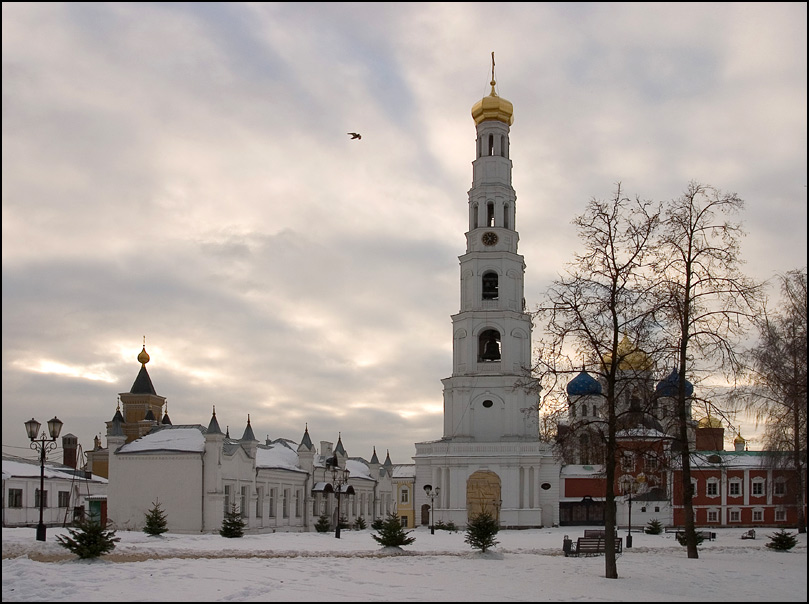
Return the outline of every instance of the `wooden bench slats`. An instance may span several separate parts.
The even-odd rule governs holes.
[[[575,549],[571,548],[570,553],[565,555],[576,557],[580,556],[597,555],[605,553],[606,545],[606,539],[598,537],[578,537]],[[615,549],[616,553],[621,553],[623,541],[621,537],[615,537]]]

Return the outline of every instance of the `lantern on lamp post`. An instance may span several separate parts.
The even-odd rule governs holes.
[[[51,438],[47,438],[44,432],[38,437],[41,424],[33,418],[24,423],[28,437],[31,441],[30,448],[40,452],[40,468],[41,466],[39,497],[39,523],[37,526],[36,539],[40,541],[46,541],[46,529],[43,518],[44,512],[45,497],[44,484],[44,468],[47,452],[57,449],[56,440],[60,434],[63,422],[55,417],[47,422],[48,426],[48,431]]]
[[[347,468],[340,468],[336,451],[333,456],[326,459],[326,466],[327,470],[331,470],[332,478],[331,489],[327,488],[327,492],[333,492],[337,502],[337,518],[335,532],[335,538],[340,538],[341,508],[341,496],[344,495],[350,496],[355,494],[354,486],[348,484],[350,472]]]
[[[440,493],[440,487],[433,488],[431,484],[427,484],[423,486],[425,493],[429,498],[431,502],[430,507],[430,528],[431,534],[434,534],[434,500]]]

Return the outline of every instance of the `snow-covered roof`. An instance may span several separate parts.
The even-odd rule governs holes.
[[[121,447],[115,454],[128,453],[145,453],[163,451],[171,451],[200,453],[204,451],[205,439],[202,426],[171,426],[167,425],[155,429],[142,437]]]
[[[278,468],[298,471],[302,471],[300,467],[297,452],[293,450],[283,442],[275,442],[274,444],[259,446],[256,451],[256,466],[259,468]]]
[[[392,478],[413,478],[415,475],[415,464],[394,464],[392,472]]]
[[[563,466],[560,473],[562,477],[573,476],[582,476],[603,477],[605,470],[604,465],[588,465],[570,464]]]
[[[31,477],[40,478],[41,474],[41,466],[39,461],[32,461],[4,455],[2,459],[2,479],[5,480],[12,478]],[[45,478],[71,480],[78,479],[85,480],[85,477],[80,474],[76,474],[72,468],[59,464],[50,463],[46,461],[44,469],[44,474]],[[100,483],[108,483],[107,479],[95,476],[91,476],[88,480]]]

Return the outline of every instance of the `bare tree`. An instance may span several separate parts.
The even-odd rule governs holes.
[[[687,554],[689,558],[698,558],[692,499],[688,410],[686,390],[686,374],[694,374],[699,369],[712,373],[723,372],[731,379],[742,369],[739,341],[761,304],[761,286],[744,277],[740,272],[739,239],[744,234],[739,224],[730,222],[725,217],[738,213],[743,207],[743,202],[735,193],[723,193],[715,188],[692,181],[682,196],[668,203],[655,246],[655,270],[664,306],[659,318],[665,338],[670,344],[670,355],[679,377],[675,406],[679,425],[678,441],[682,473]]]
[[[806,520],[804,512],[805,482],[805,450],[807,439],[807,273],[804,267],[779,276],[781,288],[781,303],[774,313],[764,312],[758,322],[759,342],[749,352],[750,364],[749,375],[750,387],[740,389],[740,401],[743,408],[754,414],[756,424],[765,423],[764,439],[766,449],[775,452],[771,462],[779,464],[785,457],[778,453],[791,452],[788,457],[794,478],[790,482],[788,491],[794,495],[798,511],[798,532],[806,533]]]
[[[537,311],[537,320],[545,325],[548,340],[542,343],[535,373],[543,384],[545,403],[560,393],[560,387],[584,362],[589,364],[605,385],[603,418],[598,421],[603,438],[606,479],[605,524],[606,535],[605,574],[606,578],[617,578],[615,543],[616,529],[616,507],[615,478],[617,449],[617,402],[621,394],[622,367],[628,353],[620,344],[629,333],[636,343],[643,343],[649,336],[654,315],[654,291],[645,279],[647,247],[658,223],[659,209],[650,202],[624,197],[619,183],[611,201],[591,200],[583,214],[574,220],[585,251],[576,255],[565,276],[554,282],[546,295],[548,303]]]

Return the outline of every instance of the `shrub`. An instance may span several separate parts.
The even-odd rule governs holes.
[[[645,533],[655,535],[661,534],[663,531],[663,527],[662,522],[656,519],[651,519],[648,523],[644,530]]]
[[[795,535],[786,531],[784,528],[779,531],[767,537],[771,539],[770,543],[764,544],[769,548],[778,551],[787,551],[793,548],[797,543],[797,539]]]
[[[490,548],[495,546],[498,542],[495,538],[499,530],[499,526],[497,521],[490,512],[484,511],[472,517],[467,525],[466,534],[464,541],[474,548],[479,549],[484,553]]]
[[[78,522],[75,528],[68,528],[69,536],[58,535],[57,540],[61,546],[65,547],[82,559],[95,558],[112,551],[115,547],[115,543],[121,540],[115,536],[115,531],[105,529],[100,522],[92,519]]]
[[[394,513],[389,513],[379,529],[379,535],[372,535],[375,541],[386,547],[398,547],[411,544],[415,541],[415,537],[408,536],[411,531],[405,531],[398,516]]]
[[[316,532],[324,533],[330,531],[330,522],[329,518],[325,513],[319,516],[318,520],[315,525]]]
[[[373,530],[380,531],[382,528],[384,524],[384,519],[382,518],[377,518],[372,521],[371,527]]]
[[[238,509],[235,504],[232,504],[230,510],[226,512],[223,521],[222,526],[219,532],[221,536],[228,538],[241,538],[244,534],[245,523]]]
[[[144,532],[151,536],[158,536],[168,531],[166,515],[157,500],[153,503],[153,507],[146,513],[145,520]]]
[[[361,530],[365,529],[367,525],[365,519],[361,516],[357,517],[354,523],[354,529],[357,530]]]
[[[686,535],[685,531],[680,531],[675,534],[677,540],[680,545],[685,546],[687,545],[686,539]],[[696,531],[696,542],[697,546],[701,545],[704,540],[704,537],[700,531]]]

